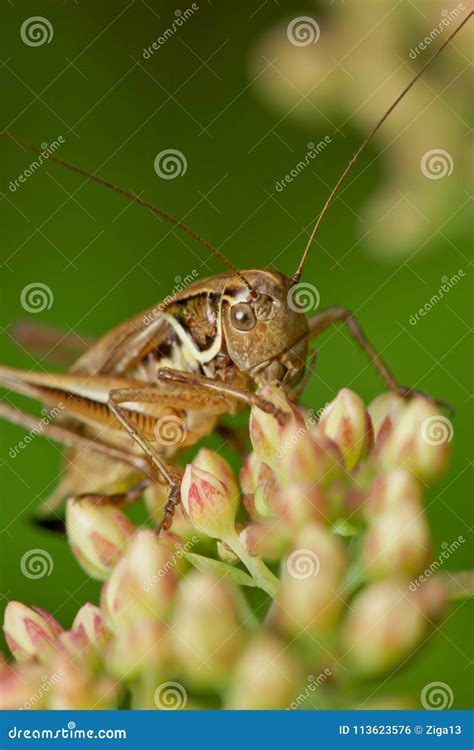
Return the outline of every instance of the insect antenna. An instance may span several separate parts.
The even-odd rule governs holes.
[[[297,283],[300,278],[312,244],[322,221],[333,201],[341,185],[367,146],[381,126],[395,108],[431,64],[442,52],[445,48],[471,17],[474,13],[472,10],[432,56],[427,61],[386,111],[364,140],[350,161],[337,181],[322,209],[315,223],[296,271],[292,277],[292,282]]]
[[[243,281],[251,293],[255,291],[248,282],[236,266],[230,261],[226,257],[219,249],[181,221],[175,218],[165,211],[158,208],[134,194],[78,167],[55,156],[48,155],[48,160],[52,161],[97,183],[110,189],[115,192],[144,207],[168,221],[200,243],[212,254],[218,258],[234,273]],[[7,131],[0,131],[0,135],[8,138],[24,149],[39,154],[43,153],[41,149],[22,140]]]

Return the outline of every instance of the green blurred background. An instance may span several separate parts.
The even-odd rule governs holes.
[[[1,127],[34,144],[65,138],[57,155],[140,195],[180,218],[219,247],[241,268],[274,266],[289,274],[294,270],[317,210],[366,131],[346,109],[344,83],[332,90],[337,102],[327,119],[319,104],[317,86],[303,113],[267,96],[254,62],[264,54],[260,40],[298,15],[317,17],[322,35],[349,12],[343,3],[201,1],[199,10],[147,61],[141,54],[175,19],[176,4],[155,1],[19,2],[1,4]],[[435,554],[461,535],[468,541],[445,563],[445,570],[472,567],[469,532],[472,521],[472,478],[469,455],[472,442],[470,329],[472,314],[470,264],[472,229],[467,206],[468,140],[463,124],[472,83],[467,77],[464,51],[438,62],[427,87],[418,90],[436,106],[443,103],[443,117],[460,136],[449,145],[455,166],[448,191],[442,180],[423,183],[434,195],[422,208],[426,231],[403,254],[386,253],[380,241],[375,249],[364,237],[364,206],[390,176],[390,150],[377,140],[356,169],[352,183],[328,215],[303,277],[318,287],[322,308],[338,303],[356,311],[369,338],[381,350],[402,383],[413,385],[454,404],[454,459],[448,475],[430,494],[428,510],[435,540]],[[176,282],[196,269],[201,278],[223,270],[221,264],[183,234],[117,195],[49,163],[42,167],[13,193],[8,186],[33,161],[31,156],[3,138],[0,142],[1,174],[1,362],[18,367],[47,369],[15,345],[6,329],[14,319],[28,317],[20,304],[21,289],[33,282],[47,283],[54,295],[53,307],[29,318],[95,337],[171,292]],[[89,580],[72,557],[64,541],[30,524],[34,508],[56,483],[61,450],[48,440],[37,439],[13,459],[8,454],[24,435],[23,429],[0,423],[2,605],[13,598],[51,610],[67,627],[81,603],[97,600],[100,585]],[[377,697],[407,690],[418,696],[423,685],[436,679],[450,684],[455,696],[454,709],[472,705],[472,602],[457,602],[441,633],[436,633],[419,655],[384,683]],[[368,64],[355,66],[345,84],[374,93],[374,65],[400,65],[382,39],[395,32],[405,56],[432,25],[430,3],[358,1],[361,28],[346,28],[341,44],[363,46]],[[346,385],[358,391],[368,403],[381,389],[381,384],[342,328],[320,339],[318,364],[302,403],[316,410]],[[187,159],[187,173],[173,180],[161,180],[153,169],[155,154],[168,147],[180,150]],[[20,572],[20,557],[31,548],[47,549],[55,562],[51,575],[35,581]],[[21,41],[20,25],[30,16],[45,16],[55,30],[51,43],[32,48]],[[274,186],[305,156],[308,142],[317,142],[329,134],[332,143],[281,193]],[[443,276],[450,276],[462,268],[466,276],[414,327],[408,319],[438,291]],[[396,146],[409,154],[414,140],[408,114]],[[271,86],[285,85],[284,53],[269,70]],[[406,247],[411,213],[398,220]],[[318,63],[332,69],[338,62],[336,50]],[[419,180],[419,154],[405,168]],[[375,93],[370,102],[378,113],[387,102]],[[407,113],[417,112],[417,89],[412,93]],[[429,212],[441,196],[446,215]],[[400,184],[398,206],[406,203],[407,185]],[[436,132],[436,111],[425,112]],[[421,56],[409,64],[417,70],[427,57]],[[444,143],[427,141],[426,150]],[[283,50],[288,41],[283,33],[279,40]],[[401,70],[402,79],[409,81],[409,70]],[[456,81],[451,101],[449,80]],[[397,245],[392,227],[389,245]],[[10,402],[26,403],[8,394]]]

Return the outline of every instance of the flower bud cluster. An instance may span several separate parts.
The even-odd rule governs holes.
[[[297,706],[343,708],[351,705],[351,697],[345,693],[349,675],[362,682],[397,667],[418,648],[447,607],[449,592],[440,573],[417,588],[409,584],[430,564],[435,551],[424,504],[427,486],[441,475],[449,460],[449,440],[439,440],[435,422],[446,425],[430,401],[418,395],[409,402],[394,394],[382,394],[367,408],[358,395],[344,388],[317,418],[289,402],[281,389],[268,387],[262,396],[288,415],[286,422],[254,406],[250,418],[251,451],[240,469],[240,485],[227,459],[208,449],[201,449],[185,469],[181,486],[181,507],[170,531],[160,533],[134,525],[123,510],[106,501],[86,497],[68,500],[66,523],[71,551],[86,574],[103,582],[99,604],[85,603],[67,631],[49,612],[13,601],[5,609],[4,631],[14,662],[0,661],[0,708],[185,708],[279,709]],[[145,501],[154,522],[164,503],[162,486],[149,490]]]

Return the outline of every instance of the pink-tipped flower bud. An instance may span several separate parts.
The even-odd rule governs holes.
[[[254,450],[244,459],[240,472],[240,483],[243,493],[246,494],[253,495],[258,485],[258,479],[261,467],[262,467],[262,461]]]
[[[43,662],[47,661],[53,651],[57,636],[62,632],[62,628],[52,615],[37,607],[32,609],[17,601],[10,601],[7,605],[4,615],[4,631],[6,641],[16,660],[22,662],[35,658]]]
[[[275,416],[264,411],[254,405],[251,410],[249,429],[250,437],[254,450],[261,460],[273,465],[280,449],[284,427]],[[261,393],[262,397],[269,401],[288,416],[290,423],[302,426],[304,422],[300,412],[289,400],[282,388],[273,385],[264,387]]]
[[[271,561],[275,561],[279,559],[287,547],[289,542],[289,536],[285,533],[285,529],[274,521],[261,521],[248,524],[240,533],[240,540],[244,549],[251,555]]]
[[[259,483],[254,495],[254,505],[256,512],[261,519],[271,518],[273,515],[273,507],[275,498],[278,491],[278,483],[274,474],[268,466],[263,463],[259,478]]]
[[[125,629],[121,629],[106,647],[105,660],[108,671],[115,677],[128,682],[135,679],[144,673],[151,674],[159,673],[169,659],[170,653],[170,647],[168,631],[164,624],[145,620],[135,622]],[[140,708],[157,708],[152,706],[140,706]]]
[[[423,508],[423,489],[421,483],[411,472],[404,468],[399,468],[380,475],[373,481],[367,498],[363,506],[363,512],[369,523],[377,514],[390,510],[395,510],[408,504],[419,508]]]
[[[86,637],[84,632],[80,630],[68,630],[61,633],[57,636],[56,646],[58,653],[78,663],[80,662],[89,666],[97,662],[97,652],[91,646]]]
[[[229,701],[227,708],[234,710],[275,710],[289,708],[292,702],[304,686],[304,678],[301,666],[296,656],[284,641],[279,640],[274,636],[263,634],[253,636],[240,657],[234,672]]]
[[[176,607],[170,631],[173,652],[181,672],[189,683],[200,688],[213,688],[226,682],[241,647],[243,631],[239,623],[236,601],[232,587],[212,575],[192,571],[180,584]]]
[[[453,435],[453,426],[450,420],[437,412],[437,407],[425,397],[415,397],[395,421],[392,433],[383,445],[378,458],[382,465],[387,468],[403,466],[409,469],[423,481],[430,482],[438,478],[443,472],[449,460],[450,450],[450,445]]]
[[[293,542],[292,550],[282,565],[280,594],[278,600],[279,607],[277,618],[285,631],[293,635],[303,634],[316,635],[334,626],[338,619],[344,604],[342,582],[347,566],[346,552],[342,541],[323,526],[313,522],[300,529]]]
[[[151,521],[157,528],[163,517],[163,512],[169,496],[169,488],[167,484],[158,482],[152,482],[145,490],[143,495],[145,506],[148,512]],[[173,528],[174,524],[175,519],[173,519]]]
[[[318,426],[309,431],[304,427],[298,427],[291,425],[284,431],[277,469],[277,474],[281,486],[285,487],[293,483],[300,483],[310,487],[315,484],[326,486],[340,479],[343,474],[342,456],[337,445],[323,434]]]
[[[95,579],[105,580],[121,556],[129,539],[137,529],[122,511],[110,504],[96,503],[88,498],[70,498],[67,503],[66,524],[69,542],[74,555],[85,572]]]
[[[117,565],[102,590],[101,607],[105,621],[115,633],[137,620],[160,620],[168,614],[173,601],[177,583],[177,565],[181,559],[178,555],[178,551],[173,552],[167,543],[150,530],[141,530],[135,534],[122,558]]]
[[[78,632],[83,635],[87,643],[91,645],[99,651],[108,639],[109,634],[104,622],[101,611],[98,607],[90,603],[86,603],[78,611],[72,625],[72,630]]]
[[[11,665],[6,662],[1,654],[0,659],[0,710],[38,710],[47,708],[47,697],[49,686],[47,681],[48,677],[43,666],[36,662]]]
[[[343,627],[342,643],[346,653],[347,661],[358,674],[366,676],[376,675],[392,668],[401,662],[416,648],[426,630],[428,623],[422,610],[417,604],[406,583],[388,580],[375,583],[363,589],[351,602],[351,607]]]
[[[310,521],[317,521],[323,523],[328,523],[336,517],[342,510],[344,496],[341,488],[336,485],[329,487],[323,487],[317,484],[311,485],[304,482],[293,482],[287,486],[280,488],[273,498],[272,504],[274,515],[281,523],[289,529],[299,528]]]
[[[234,473],[228,461],[226,460],[216,452],[206,448],[201,448],[191,463],[197,468],[207,472],[218,478],[227,488],[232,497],[236,498],[235,502],[237,504],[240,493],[239,487]]]
[[[99,675],[86,669],[83,663],[79,663],[64,656],[59,656],[55,663],[55,674],[59,677],[54,682],[49,699],[49,708],[53,710],[101,710],[117,708],[117,703],[120,692],[120,685],[111,678],[104,675]]]
[[[420,572],[429,561],[432,547],[431,537],[423,506],[423,489],[421,483],[411,472],[404,468],[398,468],[377,477],[371,485],[368,497],[363,508],[363,512],[368,522],[368,529],[362,544],[361,554],[365,569],[369,576],[374,577],[390,575],[395,571],[411,576]]]
[[[406,407],[406,402],[401,395],[393,391],[389,391],[381,394],[374,399],[368,406],[368,411],[373,425],[374,437],[377,439],[382,430],[385,431],[391,429],[393,423],[399,416]]]
[[[422,508],[416,503],[405,502],[397,508],[392,507],[377,514],[371,522],[363,540],[361,555],[365,575],[375,578],[389,576],[396,570],[398,574],[415,575],[421,572],[428,563],[431,556],[432,545],[430,532],[426,517]]]
[[[337,444],[344,458],[346,467],[350,472],[359,461],[365,458],[373,445],[373,429],[369,413],[360,397],[352,391],[343,388],[331,403],[325,409],[319,421],[319,426],[323,433]]]
[[[182,544],[186,542],[191,542],[195,543],[196,540],[200,538],[205,538],[205,535],[200,534],[193,526],[184,511],[183,507],[180,504],[175,510],[172,522],[172,531],[166,531],[162,530],[159,535],[166,539],[166,535],[172,533],[180,539]]]
[[[413,592],[413,601],[422,611],[431,624],[442,619],[446,613],[449,603],[452,598],[450,587],[451,581],[450,577],[439,574],[423,582],[413,591],[413,583],[409,585],[410,592]]]
[[[274,471],[266,464],[259,459],[253,451],[249,458],[256,457],[241,474],[243,482],[242,488],[244,493],[243,502],[245,508],[253,520],[261,520],[272,515],[271,501],[273,490]]]
[[[255,452],[252,452],[245,460],[240,473],[240,479],[243,492],[243,503],[251,518],[258,521],[268,517],[272,515],[272,499],[274,491],[274,484],[275,474],[268,464],[262,462]]]
[[[181,492],[182,504],[186,515],[196,530],[212,538],[221,539],[234,533],[235,519],[238,499],[221,480],[208,472],[190,464],[186,467],[181,486]]]

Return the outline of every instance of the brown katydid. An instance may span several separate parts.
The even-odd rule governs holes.
[[[37,373],[0,366],[1,386],[37,399],[49,408],[63,406],[60,416],[42,428],[43,433],[67,446],[67,465],[56,493],[43,505],[43,512],[51,512],[66,496],[89,495],[108,502],[125,503],[138,499],[147,483],[166,483],[170,489],[160,528],[170,526],[179,495],[181,471],[169,462],[178,450],[211,433],[222,414],[234,413],[239,405],[256,405],[283,421],[286,416],[260,395],[264,385],[277,382],[293,398],[299,393],[305,371],[309,341],[335,323],[343,322],[380,374],[387,387],[409,396],[411,390],[400,386],[385,363],[366,338],[355,318],[344,308],[336,307],[307,316],[295,305],[295,292],[317,230],[343,181],[386,118],[471,16],[471,12],[420,70],[377,123],[343,171],[317,219],[295,273],[291,278],[272,270],[238,270],[220,251],[177,219],[139,198],[52,155],[49,159],[115,191],[173,223],[226,263],[230,272],[197,282],[160,304],[123,323],[84,350],[65,374]],[[5,403],[0,403],[0,416],[34,430],[38,419]],[[30,329],[16,330],[19,338],[39,347],[41,337],[48,349],[55,337],[39,328],[37,337]],[[61,336],[62,350],[74,351],[78,346],[77,337]],[[40,151],[4,131],[3,135],[35,153]]]

